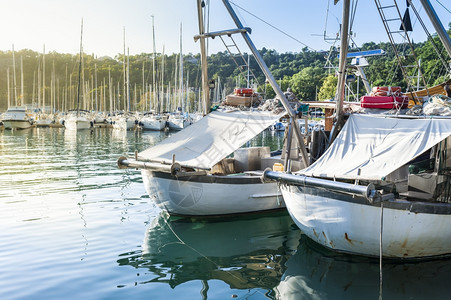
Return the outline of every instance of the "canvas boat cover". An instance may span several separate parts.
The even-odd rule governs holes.
[[[210,168],[233,152],[282,117],[286,113],[276,114],[265,111],[214,111],[188,127],[164,140],[158,144],[139,153],[138,158],[150,160],[161,161],[168,163],[172,162],[172,155],[175,154],[175,160],[182,165],[191,166],[201,168]]]
[[[354,114],[350,116],[343,129],[323,156],[313,164],[299,173],[309,176],[329,178],[382,180],[384,177],[404,165],[435,145],[451,135],[451,119],[406,119]],[[357,175],[360,169],[360,176]]]

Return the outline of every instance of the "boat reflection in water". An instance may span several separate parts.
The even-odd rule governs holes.
[[[172,289],[185,282],[196,280],[203,283],[202,293],[206,296],[208,289],[208,280],[220,280],[229,285],[231,289],[251,289],[255,288],[267,290],[266,294],[274,294],[274,289],[280,281],[285,268],[284,266],[289,256],[293,255],[298,245],[301,233],[286,212],[280,212],[249,217],[241,217],[232,219],[210,220],[197,221],[190,218],[182,218],[168,217],[162,213],[154,221],[146,233],[141,255],[129,256],[118,261],[120,265],[131,265],[137,268],[145,268],[151,271],[152,278],[142,278],[141,284],[148,282],[160,282],[169,284]]]
[[[380,295],[380,272],[378,259],[346,255],[333,252],[316,244],[303,235],[300,241],[296,254],[290,257],[286,264],[286,270],[279,285],[275,288],[277,299],[376,299],[380,296],[385,299],[448,299],[451,291],[451,286],[444,281],[451,273],[451,259],[440,260],[400,262],[383,260],[383,269],[382,294]]]

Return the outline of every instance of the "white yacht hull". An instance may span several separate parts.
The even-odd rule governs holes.
[[[4,128],[7,129],[26,129],[31,127],[32,125],[30,121],[26,120],[3,120]]]
[[[285,203],[290,214],[297,225],[309,238],[326,247],[341,252],[345,252],[367,256],[380,256],[381,210],[380,204],[372,205],[365,199],[315,188],[292,186],[283,186],[282,191]],[[383,257],[396,258],[420,258],[449,255],[451,254],[451,204],[441,203],[412,202],[403,200],[384,201],[383,213],[382,246]]]
[[[161,209],[172,215],[195,216],[213,216],[267,211],[285,208],[285,204],[276,183],[261,183],[260,178],[256,176],[218,176],[214,175],[198,176],[187,178],[176,178],[166,173],[156,172],[152,172],[148,170],[141,170],[144,184],[149,195]]]
[[[168,122],[168,126],[170,129],[177,130],[181,130],[185,128],[191,124],[187,119],[180,119],[174,118],[176,119],[169,119]]]
[[[7,129],[24,129],[29,128],[32,126],[33,122],[30,117],[27,113],[27,111],[25,107],[15,106],[17,107],[12,107],[8,108],[8,109],[3,116],[3,120],[4,128]]]
[[[115,120],[113,123],[113,127],[114,129],[125,130],[129,130],[134,129],[136,125],[135,123],[135,119],[121,118],[122,119]]]
[[[69,130],[77,130],[90,129],[92,126],[92,122],[89,120],[85,118],[68,118],[64,123],[65,128]]]
[[[166,125],[166,121],[162,119],[142,119],[141,122],[142,128],[145,130],[153,130],[160,131],[164,129]]]

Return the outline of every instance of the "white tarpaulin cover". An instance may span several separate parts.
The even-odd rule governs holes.
[[[298,172],[309,176],[335,178],[380,180],[395,170],[404,165],[447,137],[451,135],[451,119],[404,119],[363,115],[351,115],[338,137],[320,159],[307,168]],[[357,175],[360,168],[360,176]]]
[[[139,158],[172,162],[172,155],[175,154],[175,160],[183,165],[194,166],[201,168],[210,168],[268,127],[285,114],[284,113],[276,115],[270,112],[256,111],[241,111],[237,110],[232,112],[220,111],[212,112],[193,124],[156,145],[147,149],[139,154]]]

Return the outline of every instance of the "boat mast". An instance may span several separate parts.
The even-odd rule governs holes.
[[[42,112],[45,113],[45,43],[43,46],[43,62],[42,79]]]
[[[303,161],[305,166],[309,166],[309,161],[305,145],[303,136],[296,121],[296,114],[294,110],[290,105],[287,99],[268,68],[262,57],[251,40],[247,31],[244,27],[231,6],[228,0],[223,0],[223,2],[228,11],[235,23],[238,29],[242,30],[241,33],[244,39],[254,56],[254,57],[271,85],[277,96],[281,101],[290,118],[291,118],[296,139],[297,139]],[[203,39],[201,37],[201,42]]]
[[[15,59],[15,55],[14,44],[12,45],[12,49],[13,67],[13,82],[14,100],[15,106],[19,105],[18,104],[17,99],[17,93],[16,80],[16,76]]]
[[[203,14],[202,10],[205,5],[204,0],[197,0],[198,17],[199,33],[200,39],[201,57],[202,79],[202,86],[203,94],[202,92],[204,106],[203,109],[203,114],[205,115],[209,113],[210,104],[209,93],[208,77],[207,64],[207,57],[205,41],[205,37],[203,37],[205,32],[203,18]]]
[[[340,59],[339,60],[338,76],[337,91],[335,96],[336,102],[336,113],[337,119],[334,127],[332,133],[330,145],[336,137],[338,133],[344,125],[344,119],[343,106],[345,89],[346,71],[346,61],[348,49],[348,36],[349,26],[350,4],[350,0],[343,0],[342,20],[341,31]]]
[[[130,91],[129,74],[129,48],[127,48],[127,78],[126,82],[127,82],[126,86],[127,96],[127,113],[130,112]]]
[[[157,106],[156,91],[157,93],[156,82],[156,75],[155,71],[156,55],[155,37],[154,22],[154,16],[152,15],[152,25],[153,45],[153,60],[152,69],[153,79],[152,86],[153,98],[153,102],[154,104],[153,109],[159,113],[160,111],[159,107]]]
[[[126,70],[126,61],[125,42],[125,27],[123,27],[123,88],[124,100],[123,98],[124,104],[123,102],[124,113],[125,113],[127,109],[127,105],[126,103],[127,99],[125,94],[127,93],[127,89]]]
[[[79,64],[78,80],[77,93],[77,117],[79,116],[79,112],[80,108],[79,109],[80,101],[80,82],[81,78],[82,60],[82,43],[83,25],[83,18],[81,21],[81,32],[80,45]]]
[[[183,89],[183,61],[182,42],[182,23],[180,23],[180,52],[179,71],[180,75],[179,80],[179,91],[180,103],[182,111],[183,114],[184,112],[184,108]]]
[[[420,0],[420,1],[426,12],[434,27],[448,54],[451,58],[451,40],[447,32],[439,20],[439,19],[436,13],[429,0]]]

